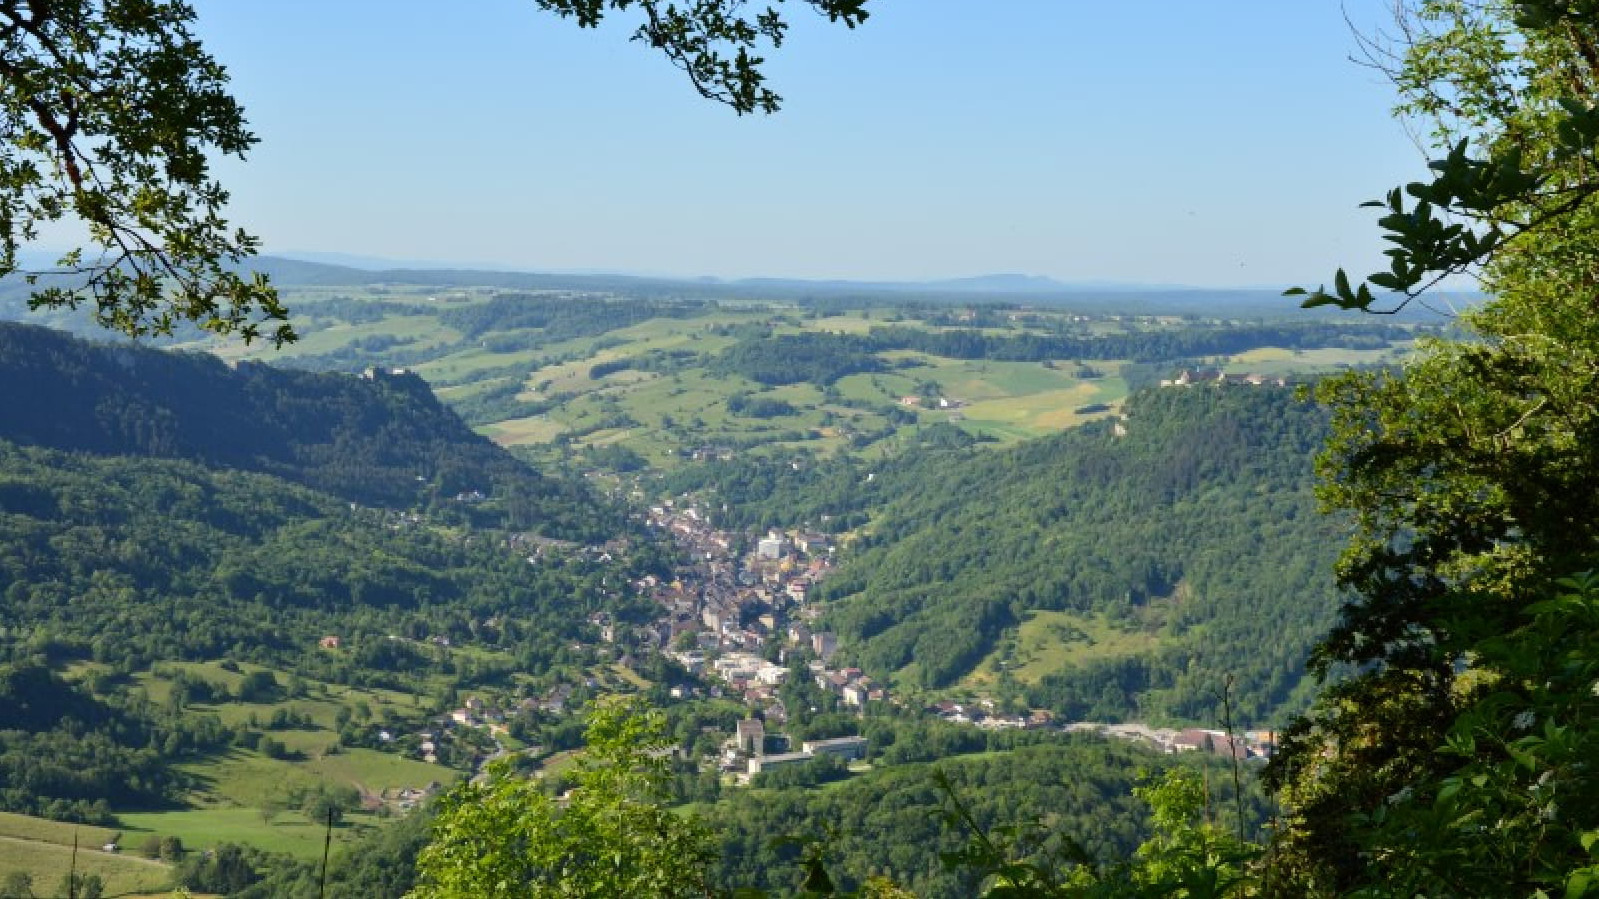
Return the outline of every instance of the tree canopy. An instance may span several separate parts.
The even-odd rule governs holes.
[[[1588,524],[1599,497],[1599,408],[1593,393],[1599,373],[1599,278],[1595,100],[1599,98],[1599,23],[1593,3],[1428,1],[1411,9],[1389,54],[1404,113],[1419,117],[1445,158],[1433,164],[1434,180],[1392,194],[1382,224],[1395,244],[1393,278],[1369,281],[1415,295],[1433,278],[1474,270],[1494,300],[1460,318],[1463,339],[1430,341],[1403,372],[1348,376],[1325,384],[1317,393],[1334,411],[1333,435],[1320,463],[1325,504],[1353,512],[1359,528],[1338,569],[1339,582],[1357,596],[1312,659],[1323,673],[1356,672],[1327,688],[1315,711],[1292,728],[1270,772],[1294,811],[1281,848],[1305,891],[1441,891],[1456,895],[1583,894],[1594,881],[1590,849],[1599,839],[1593,776],[1577,759],[1595,746],[1592,571],[1599,560],[1599,537]],[[1365,308],[1340,277],[1336,297],[1311,297]]]
[[[418,856],[419,886],[408,895],[412,899],[451,899],[473,897],[593,897],[638,896],[666,897],[707,895],[707,867],[714,857],[709,832],[695,819],[678,815],[664,806],[673,744],[666,738],[664,717],[635,703],[619,700],[590,707],[585,750],[574,775],[577,785],[562,802],[542,793],[535,782],[502,767],[485,783],[471,782],[459,786],[443,800],[433,827],[433,840]]]
[[[218,155],[243,158],[258,139],[248,128],[243,108],[229,92],[227,71],[194,36],[195,9],[180,0],[0,0],[0,277],[21,273],[39,288],[29,302],[33,308],[91,308],[96,323],[133,336],[168,335],[185,322],[211,332],[281,345],[296,339],[285,308],[266,276],[240,274],[240,265],[259,248],[259,239],[230,225],[223,214],[229,194],[211,174],[210,160]],[[632,37],[664,54],[700,94],[742,113],[776,112],[782,100],[765,82],[762,47],[781,47],[788,25],[778,7],[749,12],[743,0],[706,0],[686,5],[656,0],[535,0],[538,7],[591,28],[612,14],[642,19]],[[49,224],[80,223],[88,241],[44,269],[24,267],[18,252]],[[802,0],[830,20],[853,28],[867,19],[866,0]]]
[[[90,301],[97,322],[132,335],[169,333],[183,319],[214,331],[282,342],[293,338],[285,310],[264,278],[241,278],[226,266],[255,251],[257,239],[229,229],[220,214],[229,194],[210,176],[209,153],[241,157],[257,139],[247,130],[242,108],[228,92],[226,71],[202,48],[192,31],[193,9],[182,2],[8,2],[0,7],[0,275],[19,271],[18,250],[47,223],[77,220],[86,226],[93,249],[67,253],[32,302],[35,307],[74,307]]]
[[[1330,305],[1373,312],[1393,312],[1448,278],[1482,274],[1492,285],[1505,260],[1540,251],[1547,241],[1590,217],[1599,185],[1599,112],[1593,101],[1599,81],[1599,47],[1592,28],[1599,9],[1585,0],[1424,0],[1399,4],[1395,32],[1366,40],[1367,59],[1393,81],[1402,96],[1396,112],[1421,125],[1423,139],[1442,155],[1429,163],[1430,180],[1407,183],[1364,205],[1385,210],[1378,223],[1388,243],[1389,267],[1353,284],[1344,269],[1336,272],[1333,288],[1293,289],[1307,307]],[[1374,289],[1399,297],[1391,307]]]

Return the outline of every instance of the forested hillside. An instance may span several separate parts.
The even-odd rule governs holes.
[[[321,634],[340,633],[363,655],[360,635],[463,636],[472,622],[506,615],[506,644],[551,649],[577,624],[573,611],[598,606],[601,565],[584,561],[585,553],[554,554],[536,567],[495,536],[452,533],[397,513],[350,508],[337,500],[269,476],[212,470],[187,461],[99,458],[0,444],[0,592],[8,632],[26,638],[0,647],[59,658],[90,657],[133,668],[166,659],[203,659],[229,655],[266,661],[298,661]],[[414,673],[430,663],[401,648],[393,665],[346,657],[347,675],[328,670],[338,681],[387,667]],[[536,654],[523,659],[528,667],[540,668]]]
[[[842,889],[858,889],[868,876],[887,876],[923,899],[958,899],[976,894],[979,878],[967,870],[949,869],[940,863],[939,853],[958,853],[970,836],[946,817],[951,804],[933,777],[941,771],[974,818],[984,829],[1049,819],[1052,827],[1035,841],[1021,840],[1031,856],[1039,860],[1061,850],[1067,839],[1077,842],[1098,861],[1126,857],[1148,834],[1147,810],[1130,792],[1142,775],[1167,767],[1171,762],[1141,747],[1082,738],[1032,746],[1009,752],[885,770],[822,791],[795,789],[741,792],[707,810],[709,819],[720,831],[721,855],[715,875],[724,887],[757,886],[781,892],[797,881],[799,852],[793,845],[773,845],[772,835],[792,835],[829,843],[829,866]]]
[[[261,664],[328,682],[425,694],[446,684],[461,688],[509,684],[512,672],[546,672],[574,639],[584,638],[587,614],[602,609],[625,617],[638,611],[604,581],[618,566],[581,551],[545,554],[535,566],[500,537],[452,532],[398,513],[362,509],[270,476],[214,470],[182,461],[90,456],[0,444],[0,675],[44,662],[54,668],[92,661],[110,674],[95,686],[116,704],[109,708],[38,671],[2,692],[34,707],[57,693],[73,700],[47,700],[63,712],[52,716],[6,714],[0,732],[0,808],[99,821],[107,803],[138,804],[169,798],[178,784],[165,765],[228,746],[243,736],[203,716],[183,715],[181,701],[156,706],[125,690],[127,676],[163,662],[217,659]],[[436,644],[468,643],[496,648],[495,656],[455,657]],[[641,546],[630,558],[643,570],[652,556]],[[318,647],[327,634],[340,637],[337,652]]]
[[[263,703],[304,697],[307,681],[416,696],[415,715],[462,689],[509,688],[512,675],[537,677],[568,657],[574,642],[593,642],[589,616],[600,609],[622,620],[643,615],[617,576],[667,570],[664,557],[614,509],[586,489],[545,478],[463,426],[416,378],[286,373],[253,363],[232,369],[213,358],[87,343],[38,328],[0,325],[0,377],[9,397],[0,410],[0,809],[77,820],[108,821],[115,810],[176,805],[196,783],[175,766],[269,743],[258,724],[190,710],[191,703]],[[156,666],[216,661],[242,679],[239,688],[168,672],[171,689],[152,694],[146,682]],[[498,527],[525,523],[546,533],[607,543],[608,552]]]
[[[1006,695],[1077,718],[1164,718],[1219,721],[1219,688],[1228,673],[1236,677],[1235,710],[1243,722],[1272,722],[1304,701],[1301,680],[1307,650],[1329,625],[1339,604],[1329,576],[1339,543],[1340,523],[1316,515],[1310,461],[1325,432],[1325,414],[1281,388],[1147,390],[1129,399],[1125,422],[1103,422],[1003,451],[924,448],[876,474],[871,488],[884,502],[853,546],[840,573],[822,588],[843,643],[863,666],[924,687],[947,687],[979,668]],[[1030,678],[1014,676],[1017,627],[1047,627],[1050,643],[1067,647],[1052,670],[1029,664]]]
[[[583,495],[543,477],[472,431],[440,404],[422,380],[411,375],[379,373],[366,377],[309,374],[245,362],[232,368],[212,356],[85,342],[45,328],[0,323],[0,383],[7,384],[7,400],[0,408],[0,440],[91,453],[191,460],[209,466],[269,473],[356,503],[404,508],[426,504],[459,518],[526,528],[573,539],[603,538],[617,523],[594,510]],[[484,502],[459,503],[456,496],[481,492]]]

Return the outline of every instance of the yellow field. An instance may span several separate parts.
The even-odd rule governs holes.
[[[482,427],[477,430],[501,445],[539,444],[551,442],[560,434],[568,430],[567,426],[547,416],[540,415],[528,418],[514,419]]]
[[[1073,413],[1075,409],[1088,404],[1099,402],[1100,390],[1095,383],[1084,382],[1069,388],[975,403],[959,411],[969,420],[976,422],[989,422],[1023,427],[1041,433],[1060,430],[1078,423],[1086,417]]]

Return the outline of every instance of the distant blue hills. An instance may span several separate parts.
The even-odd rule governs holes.
[[[498,267],[462,267],[446,263],[400,261],[331,253],[307,253],[253,258],[240,268],[262,272],[283,287],[408,285],[441,288],[486,287],[508,290],[559,290],[657,297],[761,299],[833,305],[850,302],[1005,303],[1077,309],[1085,312],[1253,317],[1350,315],[1336,310],[1305,311],[1275,288],[1203,288],[1177,284],[1100,281],[1066,282],[1039,275],[1004,273],[928,281],[813,280],[786,278],[678,278],[610,273],[566,273],[517,271]],[[0,318],[15,318],[29,289],[18,276],[0,280]],[[1460,309],[1482,300],[1480,292],[1452,291],[1439,298]],[[1409,320],[1438,320],[1437,316],[1417,306],[1403,314]]]
[[[739,288],[753,290],[908,293],[913,292],[998,294],[1053,294],[1088,291],[1133,292],[1207,290],[1180,284],[1123,282],[1103,280],[1066,282],[1044,276],[1015,273],[986,274],[968,277],[919,281],[869,281],[842,279],[810,279],[766,277],[727,279],[711,276],[688,278],[604,272],[566,272],[534,273],[499,264],[398,260],[339,253],[293,252],[259,258],[257,268],[285,263],[305,263],[410,281],[409,277],[419,273],[473,278],[518,276],[543,280],[613,281]],[[292,267],[284,266],[285,277],[295,273]],[[1275,292],[1268,288],[1258,288],[1262,292]]]
[[[286,256],[263,256],[251,261],[250,268],[264,272],[281,286],[421,285],[443,288],[480,286],[512,290],[565,290],[670,297],[765,299],[836,304],[856,300],[875,302],[1006,303],[1076,309],[1086,312],[1241,317],[1335,317],[1355,314],[1336,310],[1306,310],[1274,288],[1205,288],[1170,284],[1099,281],[1065,282],[1043,276],[1007,273],[928,281],[869,281],[772,278],[725,279],[706,277],[692,279],[605,273],[537,273],[494,269],[413,267],[408,263],[353,257],[335,257],[390,267],[360,267]],[[1447,299],[1459,309],[1482,300],[1480,293],[1450,292]],[[1418,306],[1402,314],[1404,320],[1438,321],[1440,317]]]

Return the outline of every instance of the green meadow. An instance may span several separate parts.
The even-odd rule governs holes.
[[[34,892],[40,896],[55,895],[55,887],[70,870],[98,875],[104,883],[104,894],[111,896],[160,891],[171,885],[172,873],[169,864],[139,856],[136,851],[143,839],[129,830],[78,825],[0,812],[0,877],[13,872],[24,872],[32,877]],[[120,840],[118,853],[108,852],[101,848],[114,839]]]
[[[1032,684],[1068,665],[1147,654],[1161,642],[1159,632],[1151,629],[1130,629],[1097,617],[1062,611],[1034,610],[1026,613],[1026,618],[959,683],[962,688],[978,691],[993,687],[1003,670],[1020,683]]]
[[[363,805],[335,828],[334,841],[344,842],[381,825],[394,808],[385,808],[384,794],[410,788],[449,787],[463,775],[460,771],[391,752],[339,745],[337,725],[342,716],[358,717],[374,729],[387,720],[400,733],[424,726],[426,718],[417,696],[396,691],[300,681],[301,695],[268,702],[189,703],[186,707],[193,714],[211,714],[230,726],[252,722],[289,752],[285,758],[275,758],[239,746],[180,764],[179,769],[191,783],[180,807],[165,809],[116,809],[118,828],[90,828],[16,815],[0,815],[0,875],[7,871],[8,851],[17,854],[16,841],[67,845],[76,830],[85,845],[92,845],[102,866],[120,866],[118,893],[159,887],[167,882],[164,865],[155,877],[144,860],[100,853],[99,847],[119,832],[125,847],[137,847],[149,836],[177,836],[189,848],[201,849],[232,841],[308,857],[321,853],[324,830],[293,806],[293,797],[325,787],[354,787]],[[268,669],[246,663],[225,667],[219,662],[167,662],[133,676],[131,686],[158,702],[167,702],[178,674],[235,690],[247,674]],[[93,663],[79,663],[67,668],[69,677],[86,678],[102,669]],[[281,711],[298,724],[274,729],[268,724]],[[279,684],[291,683],[289,674],[273,671]],[[39,848],[51,860],[61,853]]]

